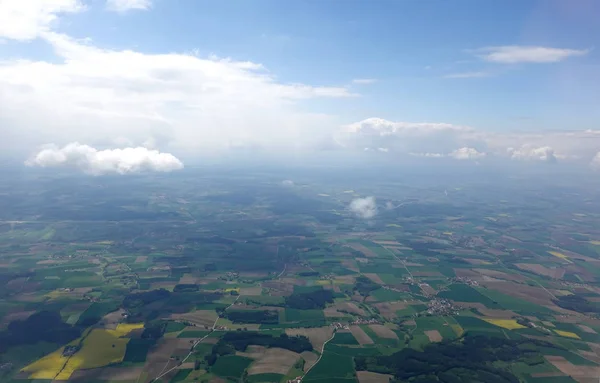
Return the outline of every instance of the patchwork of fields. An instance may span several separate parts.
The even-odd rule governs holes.
[[[572,217],[573,206],[552,211],[538,210],[534,219],[520,212],[544,203],[535,188],[508,202],[480,201],[481,193],[456,190],[453,202],[443,202],[429,189],[381,188],[381,211],[372,222],[359,219],[345,208],[355,196],[348,185],[330,185],[323,191],[313,184],[297,187],[243,177],[227,183],[216,175],[204,179],[203,192],[198,194],[196,182],[162,183],[150,192],[141,184],[138,193],[122,180],[96,179],[72,186],[79,192],[63,196],[64,210],[6,209],[13,219],[0,224],[0,381],[11,383],[49,381],[96,382],[284,382],[300,376],[304,382],[388,382],[390,378],[409,381],[435,375],[436,380],[484,376],[486,372],[504,380],[508,374],[526,382],[587,382],[600,376],[600,240],[595,215]],[[91,207],[84,215],[77,207],[97,198],[106,198],[102,209]],[[113,188],[115,195],[98,197],[89,186]],[[428,371],[402,369],[410,364],[430,366]],[[455,361],[446,360],[444,355],[459,355]],[[428,360],[428,355],[437,355],[439,363]],[[15,193],[0,187],[7,196]],[[447,368],[457,362],[460,369]]]

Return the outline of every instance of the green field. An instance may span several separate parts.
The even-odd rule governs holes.
[[[238,356],[232,355],[234,356],[225,356],[218,358],[215,364],[211,367],[210,371],[218,376],[237,379],[241,377],[247,367],[252,363],[252,359],[244,357]]]
[[[353,376],[354,372],[353,362],[351,357],[339,355],[329,351],[326,351],[318,364],[312,368],[303,381],[312,382],[332,382],[357,381]]]

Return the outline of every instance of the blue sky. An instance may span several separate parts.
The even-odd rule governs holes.
[[[590,77],[598,77],[598,53],[594,50],[600,38],[599,5],[592,1],[456,1],[339,1],[171,1],[159,0],[154,2],[150,12],[107,13],[101,2],[95,2],[91,12],[72,16],[60,27],[67,33],[80,37],[90,37],[101,46],[141,49],[145,52],[183,52],[196,49],[201,53],[261,63],[282,81],[321,85],[345,85],[355,78],[376,78],[378,82],[369,86],[354,86],[363,97],[349,103],[315,101],[313,108],[348,115],[348,122],[371,116],[383,116],[390,119],[446,121],[463,124],[488,126],[492,129],[537,128],[558,129],[593,128],[600,116],[600,110],[591,110],[599,101],[598,81]],[[504,65],[484,62],[467,51],[484,47],[506,45],[540,46],[591,51],[583,57],[568,58],[558,63]],[[450,79],[443,76],[472,72],[489,74],[489,77]],[[566,76],[570,85],[559,84]]]
[[[330,0],[297,1],[93,0],[39,0],[31,3],[61,3],[63,8],[30,10],[24,13],[51,15],[54,21],[35,25],[36,31],[24,35],[0,26],[0,35],[3,39],[1,58],[11,61],[25,59],[49,63],[72,83],[74,74],[66,63],[69,54],[60,52],[60,39],[76,42],[77,46],[115,52],[131,51],[146,55],[150,61],[155,54],[192,55],[203,60],[228,59],[233,62],[249,62],[262,65],[258,75],[268,77],[266,93],[273,91],[278,95],[280,85],[292,94],[293,106],[289,106],[288,93],[274,103],[278,110],[264,124],[271,123],[285,113],[302,116],[291,128],[295,133],[313,115],[319,115],[319,130],[351,125],[373,116],[391,123],[439,123],[470,127],[491,135],[525,134],[540,132],[596,130],[600,118],[600,64],[596,47],[600,38],[600,3],[593,0],[561,1],[548,0],[532,1],[521,0],[499,1],[464,0],[448,1],[386,1]],[[249,107],[246,98],[253,95],[240,94],[237,88],[224,93],[237,95],[231,99],[232,108],[242,116]],[[151,112],[176,129],[185,122],[170,120],[173,109],[162,109],[175,101],[170,100]],[[249,127],[222,136],[232,143],[263,134]],[[550,137],[547,141],[531,143],[521,139],[505,144],[511,146],[554,147],[560,139]],[[260,118],[252,114],[235,122],[244,125],[246,120],[262,126]],[[232,119],[211,116],[210,124],[229,124]],[[100,72],[81,75],[97,81],[107,77]],[[489,150],[488,141],[478,144],[477,150]],[[136,78],[133,71],[110,79],[127,77]],[[15,7],[22,7],[17,0],[6,0]],[[73,92],[62,83],[59,92]],[[184,101],[194,100],[194,89]],[[322,87],[327,95],[315,95]],[[273,101],[270,96],[259,104]],[[229,84],[226,76],[218,79]]]

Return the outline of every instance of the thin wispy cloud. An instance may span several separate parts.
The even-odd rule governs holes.
[[[357,84],[364,84],[362,85],[372,84],[378,81],[376,80],[378,79],[370,78],[362,78],[358,79],[354,79],[353,78],[352,83]]]
[[[474,53],[484,60],[490,62],[509,64],[524,63],[552,63],[561,61],[571,57],[583,56],[589,53],[589,49],[576,50],[578,49],[566,49],[536,46],[523,46],[514,45],[510,46],[505,46],[485,47],[474,51]]]
[[[126,12],[132,10],[147,10],[151,8],[152,4],[152,0],[107,0],[106,5],[108,10],[120,13]]]
[[[467,78],[479,78],[490,77],[491,75],[490,73],[481,71],[477,71],[473,72],[470,72],[456,73],[445,75],[444,78],[454,79]]]

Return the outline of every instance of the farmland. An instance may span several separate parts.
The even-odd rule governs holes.
[[[41,380],[112,382],[209,382],[213,381],[282,382],[302,375],[305,382],[376,382],[417,379],[434,374],[439,379],[494,374],[499,379],[589,381],[600,369],[600,245],[600,214],[572,215],[580,211],[600,212],[600,202],[584,190],[576,189],[583,197],[570,200],[571,186],[548,188],[531,181],[526,188],[508,176],[490,188],[471,178],[450,181],[443,187],[415,176],[411,183],[399,176],[365,183],[366,171],[341,180],[326,172],[281,174],[276,172],[231,171],[226,178],[219,172],[195,170],[175,176],[138,177],[47,178],[21,174],[0,189],[5,199],[0,201],[0,380],[14,383]],[[379,213],[367,221],[347,209],[355,197],[376,195]],[[429,362],[429,370],[403,370],[402,362]],[[299,180],[292,185],[281,181],[293,177]],[[40,195],[53,204],[40,204]],[[446,359],[456,351],[458,360]]]

